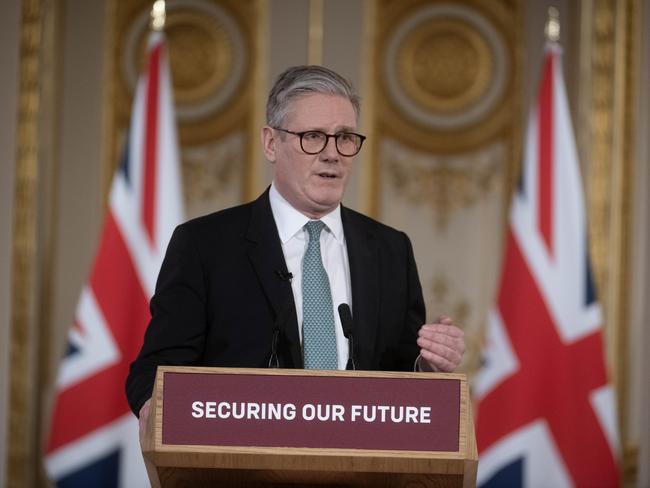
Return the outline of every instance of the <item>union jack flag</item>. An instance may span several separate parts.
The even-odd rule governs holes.
[[[100,243],[88,281],[81,293],[73,326],[69,332],[67,352],[60,366],[49,440],[46,447],[46,470],[59,487],[91,486],[96,487],[149,486],[138,440],[138,424],[127,403],[124,392],[124,384],[130,362],[138,353],[149,318],[148,302],[153,293],[156,279],[168,241],[175,226],[181,222],[183,211],[177,140],[170,75],[162,32],[150,34],[148,70],[140,77],[135,95],[130,129],[122,163],[114,177]]]
[[[526,140],[522,175],[512,201],[500,284],[496,303],[489,316],[484,365],[474,384],[477,403],[477,440],[479,452],[478,484],[484,487],[615,487],[619,485],[617,462],[618,440],[614,393],[607,376],[601,329],[602,317],[593,282],[588,251],[587,224],[577,155],[561,66],[561,48],[550,42],[546,48],[538,99],[530,117]]]

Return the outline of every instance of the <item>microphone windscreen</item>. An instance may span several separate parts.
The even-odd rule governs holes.
[[[348,304],[343,303],[338,306],[339,317],[340,317],[344,335],[348,340],[352,332],[352,316],[350,308]]]

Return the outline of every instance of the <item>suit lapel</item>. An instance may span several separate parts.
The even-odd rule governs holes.
[[[278,271],[286,271],[287,269],[282,250],[281,243],[270,206],[269,194],[268,190],[253,203],[250,224],[247,233],[247,254],[269,302],[274,312],[275,317],[288,315],[287,324],[279,324],[288,343],[294,367],[302,369],[303,365],[294,300],[290,281],[282,280],[278,275]]]
[[[358,369],[371,369],[377,330],[379,323],[379,290],[380,262],[376,240],[373,234],[356,214],[342,206],[342,218],[348,254],[352,292],[353,331],[355,342],[355,357]]]

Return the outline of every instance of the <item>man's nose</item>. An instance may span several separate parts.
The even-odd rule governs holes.
[[[321,159],[329,161],[334,160],[338,160],[339,156],[338,151],[336,147],[336,137],[329,137],[326,144],[324,148],[320,153]]]

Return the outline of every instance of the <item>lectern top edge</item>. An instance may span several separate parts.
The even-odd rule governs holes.
[[[452,379],[467,382],[466,374],[457,373],[402,372],[356,370],[355,371],[339,370],[315,370],[293,369],[255,368],[236,368],[214,367],[182,366],[158,366],[158,372],[161,373],[173,372],[178,373],[233,374],[278,375],[285,376],[325,376],[330,377],[334,376],[345,377],[371,377],[384,378],[445,379]]]

